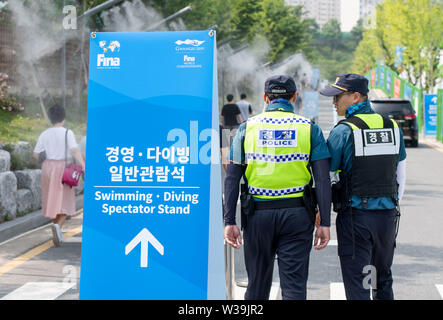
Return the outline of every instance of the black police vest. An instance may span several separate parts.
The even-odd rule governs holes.
[[[352,166],[350,175],[346,175],[347,195],[348,201],[351,194],[364,199],[376,197],[394,197],[398,192],[397,176],[396,175],[400,142],[400,137],[399,128],[393,124],[391,120],[378,114],[361,114],[338,122],[347,125],[352,129],[352,138],[354,150]],[[382,129],[373,125],[369,125],[377,116],[382,117],[383,123]]]

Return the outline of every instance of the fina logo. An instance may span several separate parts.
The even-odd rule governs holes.
[[[100,40],[99,45],[103,50],[103,54],[98,54],[97,57],[97,67],[104,68],[119,68],[120,66],[120,58],[116,57],[107,57],[104,55],[110,51],[113,53],[118,52],[120,52],[120,43],[117,41],[111,41],[109,45],[107,47],[106,45],[106,41],[101,41]]]

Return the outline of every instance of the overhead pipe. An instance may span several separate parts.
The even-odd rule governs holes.
[[[191,10],[192,10],[191,6],[188,6],[184,8],[171,15],[164,19],[158,22],[144,30],[146,32],[155,30],[155,29],[164,24],[178,17]]]

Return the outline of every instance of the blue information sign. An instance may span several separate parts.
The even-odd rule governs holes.
[[[423,108],[424,116],[424,122],[425,126],[424,131],[425,135],[436,135],[437,121],[437,95],[435,94],[424,94],[424,110]]]
[[[86,164],[80,292],[80,299],[225,299],[225,292],[219,139],[218,132],[217,70],[215,31],[132,33],[92,33],[90,41],[90,56]]]

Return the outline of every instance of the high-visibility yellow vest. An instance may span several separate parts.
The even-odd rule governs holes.
[[[245,137],[244,142],[245,158],[247,166],[245,174],[248,183],[249,193],[260,199],[277,199],[301,197],[305,186],[310,182],[311,177],[308,167],[311,149],[311,120],[290,112],[276,111],[262,113],[247,120]]]

